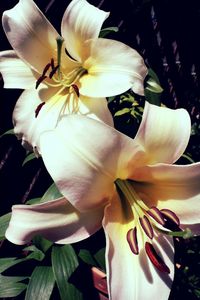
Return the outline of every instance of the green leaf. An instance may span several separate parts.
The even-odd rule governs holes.
[[[27,163],[36,158],[37,158],[34,153],[29,153],[31,154],[27,155],[22,164],[23,167],[26,163]]]
[[[25,289],[26,289],[27,285],[23,283],[19,283],[19,281],[21,281],[29,277],[18,277],[4,276],[0,274],[0,298],[15,297],[22,293]]]
[[[37,198],[34,198],[27,201],[26,200],[26,204],[33,205],[31,204],[36,204],[40,203],[41,199],[41,197]]]
[[[28,255],[29,259],[33,259],[32,258],[36,260],[41,261],[44,259],[45,255],[43,252],[34,245],[33,245],[26,247],[22,250],[27,251],[33,252],[32,253]]]
[[[5,238],[5,232],[9,224],[10,219],[11,217],[11,213],[8,213],[0,217],[0,240],[6,239]]]
[[[96,262],[90,252],[86,249],[81,249],[78,255],[85,263],[89,265],[96,266],[96,267],[98,266]]]
[[[50,299],[50,297],[52,293],[55,282],[54,276],[53,273],[52,268],[47,266],[39,266],[34,269],[34,270],[31,276],[27,289],[25,297],[25,300],[30,300],[39,299],[46,300]]]
[[[5,132],[1,135],[0,134],[0,138],[6,135],[15,135],[14,130],[15,129],[11,129]]]
[[[81,292],[71,283],[70,282],[70,278],[74,272],[77,268],[79,264],[76,254],[71,245],[66,245],[62,247],[54,246],[53,245],[52,252],[52,265],[55,278],[59,291],[61,299],[64,300],[68,299],[73,300],[79,300],[83,299]]]
[[[129,108],[124,108],[118,111],[114,114],[114,117],[120,116],[125,114],[130,113],[131,109]]]
[[[96,251],[96,254],[94,256],[94,257],[103,271],[106,272],[105,257],[105,248],[100,249],[97,253]]]
[[[38,235],[34,237],[33,240],[34,245],[45,253],[53,244],[54,243],[46,239],[39,235]]]
[[[160,87],[160,82],[158,77],[155,72],[151,69],[148,69],[148,73],[147,78],[148,78],[146,82],[146,86],[144,91],[145,93],[145,97],[148,102],[155,105],[160,106],[161,104],[161,94],[163,90],[161,86]]]
[[[103,38],[109,34],[114,32],[118,32],[119,31],[118,27],[108,27],[106,28],[105,28],[100,31],[100,33],[99,37]]]
[[[147,84],[146,89],[147,89],[152,92],[155,93],[160,93],[164,90],[162,88],[157,82],[150,78],[147,82]]]
[[[56,185],[55,184],[54,182],[47,190],[43,196],[42,197],[40,202],[45,202],[49,201],[62,197],[62,195],[59,191]]]
[[[13,266],[19,263],[21,263],[29,260],[32,259],[39,261],[43,260],[44,258],[44,254],[38,249],[34,251],[25,257],[23,258],[18,259],[15,257],[5,258],[1,258],[0,261],[0,273],[4,272],[4,271]]]

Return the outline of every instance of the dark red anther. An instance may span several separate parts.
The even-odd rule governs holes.
[[[42,77],[43,76],[44,77],[51,66],[51,63],[48,63],[45,67],[43,71]]]
[[[157,207],[151,207],[147,212],[153,219],[161,225],[164,225],[165,223],[165,222],[164,218],[162,214]]]
[[[36,119],[42,107],[44,106],[45,102],[41,102],[43,103],[40,103],[37,107],[35,111],[35,117]]]
[[[127,237],[126,237],[130,248],[132,252],[136,255],[140,254],[139,253],[139,250],[137,238],[137,228],[135,227],[136,228],[131,228],[127,233]]]
[[[78,98],[80,95],[79,90],[77,85],[73,84],[72,85],[72,86]]]
[[[181,230],[179,226],[180,226],[180,221],[176,214],[172,211],[168,209],[161,209],[160,211],[165,220],[165,225],[163,226],[171,230],[172,231],[179,231]]]
[[[145,249],[148,256],[153,265],[161,272],[168,273],[168,274],[170,273],[170,269],[168,267],[164,262],[160,256],[159,256],[151,243],[146,242],[145,245]]]
[[[46,76],[41,75],[43,76],[39,77],[37,81],[36,80],[36,84],[35,89],[37,89],[42,82],[48,77]]]
[[[151,239],[153,238],[154,234],[152,226],[149,220],[146,216],[141,217],[143,218],[139,218],[140,223],[142,228],[147,236]]]
[[[53,57],[51,60],[51,64],[50,62],[52,70],[55,68],[54,61]]]
[[[53,67],[55,68],[50,72],[49,77],[51,79],[57,71],[59,67],[59,65],[55,66],[57,67]]]

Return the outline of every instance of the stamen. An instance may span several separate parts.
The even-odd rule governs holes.
[[[140,254],[139,253],[138,243],[137,238],[137,231],[136,227],[132,229],[130,229],[127,233],[127,240],[129,244],[131,251],[136,255]]]
[[[45,67],[43,71],[42,77],[43,76],[44,77],[51,66],[51,63],[48,63]]]
[[[142,228],[148,237],[151,239],[153,238],[154,234],[152,226],[149,220],[146,216],[141,217],[143,218],[139,218],[140,223],[142,227]]]
[[[79,90],[77,85],[73,84],[72,85],[72,86],[78,98],[80,95]]]
[[[41,102],[43,103],[40,103],[37,107],[35,111],[35,117],[36,119],[42,107],[44,106],[45,102]]]
[[[41,77],[40,76],[36,82],[35,90],[36,89],[37,89],[42,82],[48,77],[43,75]]]
[[[160,210],[164,218],[166,217],[168,218],[177,225],[180,226],[180,221],[176,214],[172,211],[168,209],[162,209]]]
[[[50,72],[49,77],[51,79],[59,68],[59,65],[55,66],[57,67],[53,67],[55,68]]]
[[[58,76],[60,80],[60,74],[61,74],[60,70],[61,62],[61,53],[62,47],[64,40],[61,36],[59,36],[56,38],[57,46],[57,63],[59,67],[58,68]]]
[[[151,207],[147,212],[153,219],[161,225],[163,226],[165,223],[164,217],[163,217],[161,213],[157,207]]]
[[[55,68],[54,61],[53,57],[51,60],[51,64],[50,62],[52,70]]]
[[[164,262],[160,256],[159,256],[151,243],[146,242],[145,245],[145,249],[148,256],[153,265],[161,272],[168,273],[168,274],[170,273],[170,269],[168,267]]]

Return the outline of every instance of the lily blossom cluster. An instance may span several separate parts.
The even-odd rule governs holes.
[[[106,97],[120,94],[132,88],[134,92],[142,95],[144,93],[143,82],[147,73],[147,69],[141,56],[132,48],[118,41],[98,37],[103,23],[110,14],[89,4],[86,0],[73,0],[69,5],[64,13],[61,25],[61,35],[57,32],[32,0],[19,0],[18,4],[13,8],[3,13],[2,22],[5,33],[13,49],[0,52],[0,71],[3,76],[5,88],[16,88],[25,89],[16,104],[13,115],[14,129],[17,136],[21,139],[24,146],[31,147],[35,150],[37,140],[41,132],[55,127],[62,116],[68,114],[80,114],[103,121],[109,125],[113,126],[112,118],[107,106]]]
[[[83,115],[69,115],[63,116],[55,128],[42,133],[37,146],[41,154],[47,169],[63,196],[55,200],[33,205],[13,205],[11,221],[6,233],[7,240],[20,245],[28,243],[37,233],[57,243],[64,244],[73,243],[84,239],[93,234],[103,226],[106,238],[106,258],[107,280],[110,299],[140,299],[149,300],[157,297],[159,290],[159,299],[163,300],[168,298],[174,275],[174,251],[172,231],[181,231],[190,226],[196,234],[200,231],[199,217],[200,177],[200,163],[185,165],[178,165],[174,164],[181,156],[185,150],[189,139],[191,127],[189,114],[183,109],[174,110],[164,107],[157,107],[146,102],[142,120],[138,132],[133,140],[107,124]]]

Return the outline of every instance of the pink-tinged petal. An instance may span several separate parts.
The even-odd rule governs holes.
[[[60,102],[56,103],[54,112],[50,111],[49,110],[50,105],[45,104],[41,109],[36,118],[36,111],[39,105],[46,102],[52,98],[54,94],[56,89],[50,87],[50,89],[43,85],[41,85],[40,89],[36,90],[36,89],[25,90],[21,95],[18,100],[14,109],[13,116],[14,129],[15,133],[19,139],[22,139],[22,144],[27,147],[35,147],[38,136],[42,130],[54,128],[56,123],[59,116],[60,111],[64,103]],[[41,114],[45,109],[46,117],[48,112],[48,118],[40,118]]]
[[[179,218],[181,223],[190,225],[191,224],[200,223],[200,184],[199,186],[200,178],[200,163],[196,163],[189,165],[170,165],[160,164],[155,166],[145,167],[135,171],[135,176],[131,179],[139,181],[138,183],[134,182],[134,187],[138,193],[141,193],[143,200],[149,207],[156,206],[160,209],[168,209],[174,212]]]
[[[93,97],[106,97],[120,94],[135,86],[134,92],[141,94],[144,93],[143,81],[147,73],[147,69],[142,58],[138,53],[138,52],[126,45],[120,42],[112,40],[99,38],[100,39],[90,40],[85,42],[85,50],[83,67],[87,70],[87,74],[83,76],[80,80],[81,85],[80,90],[81,94]]]
[[[43,131],[54,129],[62,116],[70,114],[81,114],[107,123],[108,125],[113,126],[113,122],[111,114],[107,107],[107,102],[105,98],[97,98],[93,99],[82,96],[78,99],[76,94],[68,91],[67,89],[59,93],[59,88],[47,88],[45,85],[41,84],[39,89],[26,90],[22,94],[16,104],[13,115],[14,130],[19,139],[22,139],[22,144],[26,147],[28,146],[37,147],[38,142],[38,138]]]
[[[20,0],[18,4],[13,8],[9,10],[4,12],[2,20],[4,30],[11,45],[16,52],[18,56],[26,62],[34,69],[41,74],[46,64],[50,61],[52,57],[56,59],[56,50],[57,48],[56,39],[59,35],[43,14],[32,0]]]
[[[173,250],[172,239],[161,235],[154,237],[152,242],[155,250],[171,273],[161,272],[153,265],[144,249],[144,241],[141,235],[141,231],[137,231],[137,235],[139,250],[139,254],[134,254],[131,249],[127,240],[127,233],[129,229],[134,227],[133,215],[130,212],[130,208],[126,201],[122,203],[117,196],[112,199],[110,206],[106,206],[103,224],[106,236],[106,259],[107,277],[110,299],[127,299],[136,300],[140,299],[147,300],[157,299],[159,290],[159,299],[164,300],[168,299],[174,274],[173,257]]]
[[[84,0],[73,0],[67,8],[63,17],[61,28],[61,33],[65,40],[66,49],[72,57],[78,61],[81,61],[83,48],[83,43],[87,40],[93,38],[97,38],[99,35],[101,27],[104,21],[110,14],[90,4]]]
[[[57,243],[64,244],[74,243],[87,238],[101,228],[102,224],[102,218],[103,214],[102,209],[92,211],[84,213],[81,213],[74,208],[65,198],[61,198],[36,205],[16,205],[12,207],[12,214],[9,226],[6,232],[6,238],[14,244],[22,245],[28,243],[34,236],[39,234],[52,241]]]
[[[190,118],[188,112],[183,109],[178,109],[174,110],[164,107],[160,107],[146,103],[144,111],[142,121],[135,139],[144,147],[145,154],[146,164],[165,163],[172,163],[179,159],[179,158],[184,152],[189,140],[191,128]]]
[[[140,152],[140,147],[132,148],[132,140],[104,123],[78,114],[62,117],[57,126],[54,130],[41,134],[39,147],[38,150],[42,156],[47,169],[51,176],[63,195],[76,207],[80,210],[86,210],[103,204],[109,199],[113,192],[115,179],[119,177],[122,178],[127,176],[129,165],[130,157],[135,156],[135,160],[139,160]]]
[[[0,52],[0,71],[2,74],[4,82],[4,88],[15,88],[26,89],[34,87],[36,79],[35,78],[33,71],[20,59],[19,58],[14,51],[10,50],[6,51],[4,51]]]

